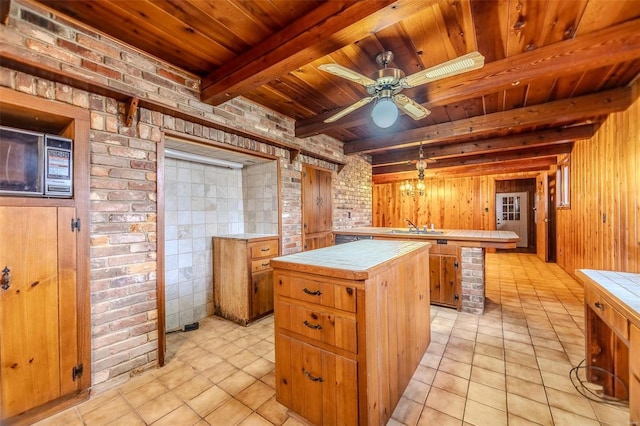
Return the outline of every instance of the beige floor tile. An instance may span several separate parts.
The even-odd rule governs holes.
[[[124,394],[125,397],[133,407],[138,407],[151,400],[169,391],[160,381],[154,378],[155,379]]]
[[[92,394],[89,400],[77,406],[79,414],[83,416],[87,413],[95,409],[103,406],[111,400],[115,398],[119,398],[121,394],[118,389],[111,389],[104,392],[96,394]]]
[[[495,408],[470,400],[466,404],[464,414],[464,422],[473,425],[482,426],[486,425],[499,426],[507,426],[507,415],[506,411],[499,410]]]
[[[80,415],[77,411],[75,407],[73,407],[38,422],[34,423],[34,426],[81,426],[84,424]]]
[[[473,359],[473,366],[482,368],[503,374],[505,373],[505,365],[504,360],[485,355],[479,353],[475,353]]]
[[[133,426],[144,426],[148,424],[141,417],[137,412],[130,411],[107,424],[109,426],[118,426],[122,425]]]
[[[266,419],[255,412],[251,414],[240,423],[239,422],[239,426],[273,426],[271,422],[270,422]]]
[[[542,377],[539,370],[537,368],[516,363],[506,362],[506,373],[507,377],[515,377],[529,382],[538,384],[542,384]],[[535,363],[528,365],[535,365]]]
[[[578,395],[572,382],[571,381],[568,373],[565,375],[560,375],[543,371],[542,372],[543,383],[546,388],[550,388],[565,392],[571,394]]]
[[[137,411],[147,424],[150,424],[154,422],[182,405],[184,403],[176,396],[172,392],[168,392],[148,402],[137,408]]]
[[[197,375],[184,383],[178,386],[172,390],[176,396],[184,401],[187,401],[192,399],[198,395],[212,387],[213,383],[201,375]]]
[[[187,402],[187,403],[196,413],[202,417],[206,417],[210,413],[231,398],[231,396],[217,386],[214,386],[203,392]]]
[[[260,381],[256,381],[248,387],[236,395],[236,398],[245,405],[255,411],[259,407],[275,395],[275,389],[269,386]]]
[[[456,394],[434,387],[432,387],[427,398],[427,406],[456,419],[462,420],[464,412],[465,398]]]
[[[226,361],[238,368],[241,369],[261,358],[255,354],[248,350],[243,350],[243,351],[228,358]]]
[[[547,395],[545,391],[545,387],[540,384],[533,383],[513,376],[506,376],[507,386],[507,392],[513,394],[517,395],[545,404],[547,403]]]
[[[442,371],[438,371],[432,384],[432,387],[438,388],[455,394],[460,396],[465,397],[467,393],[469,382],[469,380],[447,373]]]
[[[423,408],[423,404],[418,403],[410,399],[403,397],[401,397],[391,417],[402,424],[409,425],[415,425],[420,417],[421,412]]]
[[[238,424],[250,415],[252,414],[252,410],[235,399],[229,399],[229,400],[212,412],[212,413],[205,417],[205,420],[212,426],[233,426]]]
[[[431,386],[416,379],[412,378],[406,388],[403,394],[404,397],[412,400],[422,405],[425,403],[427,395],[431,387]]]
[[[275,396],[267,401],[261,406],[256,410],[256,412],[273,424],[276,425],[282,425],[289,417],[287,413],[288,408],[284,406],[277,402]]]
[[[263,358],[259,358],[253,362],[243,368],[242,367],[242,371],[256,378],[260,378],[267,374],[275,369],[275,364]]]
[[[574,426],[578,425],[583,426],[601,426],[601,423],[597,420],[581,416],[575,413],[566,411],[552,406],[551,409],[553,420],[554,426]]]
[[[419,365],[414,374],[413,379],[417,380],[430,385],[435,377],[437,369],[433,368],[423,365]]]
[[[272,370],[272,371],[268,373],[260,378],[260,381],[271,387],[275,389],[276,385],[275,372],[275,370]]]
[[[118,395],[114,398],[109,399],[105,403],[94,409],[83,414],[82,417],[86,424],[97,426],[101,426],[106,425],[115,420],[129,413],[134,411],[133,407],[122,397]]]
[[[187,405],[181,405],[181,406],[162,417],[153,424],[155,426],[174,426],[178,425],[185,426],[189,426],[194,425],[200,421],[201,417],[196,413]]]
[[[506,391],[497,389],[475,382],[470,382],[467,397],[467,403],[471,400],[494,408],[502,411],[506,411]]]
[[[218,383],[218,386],[230,395],[233,396],[237,395],[240,392],[245,389],[250,385],[255,382],[255,378],[248,374],[242,371],[237,371],[222,381]]]
[[[430,426],[434,425],[443,426],[458,426],[462,425],[462,419],[457,419],[446,414],[438,411],[429,407],[425,407],[421,414],[417,426]]]
[[[482,368],[474,366],[472,369],[471,377],[471,381],[482,384],[501,390],[505,390],[506,386],[505,375],[501,373],[496,372]]]
[[[504,359],[504,348],[500,346],[490,345],[485,344],[476,342],[475,349],[475,354],[480,354],[488,356],[499,359]]]
[[[602,424],[614,426],[615,425],[627,425],[629,421],[629,413],[628,408],[615,407],[611,405],[599,403],[591,403],[592,407],[598,419]]]
[[[259,356],[264,356],[270,352],[274,351],[275,347],[273,341],[262,340],[246,349]]]
[[[461,362],[448,358],[444,357],[441,361],[438,370],[449,373],[468,380],[470,378],[471,370],[471,364]]]
[[[524,397],[511,393],[507,393],[507,405],[508,413],[534,422],[543,425],[551,425],[552,423],[551,413],[548,405],[540,403]]]
[[[223,380],[227,378],[238,371],[238,368],[225,361],[220,363],[202,373],[204,377],[205,377],[213,383],[216,384]]]
[[[588,400],[581,395],[571,394],[550,388],[547,388],[546,391],[549,403],[552,409],[555,407],[561,410],[579,415],[579,416],[589,418],[593,420],[597,418]]]

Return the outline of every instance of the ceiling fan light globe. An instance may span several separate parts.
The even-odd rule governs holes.
[[[371,113],[371,117],[374,123],[377,126],[381,128],[387,128],[394,124],[398,117],[399,112],[397,107],[393,101],[389,98],[380,98],[376,103]]]
[[[416,169],[420,171],[420,170],[424,170],[427,168],[427,164],[426,160],[422,159],[421,159],[417,161],[416,165]]]

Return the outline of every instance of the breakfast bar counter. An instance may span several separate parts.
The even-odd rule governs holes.
[[[356,425],[375,425],[386,424],[421,360],[430,342],[430,316],[428,264],[430,243],[413,241],[365,240],[275,258],[271,260],[274,276],[275,308],[276,400],[313,424]]]
[[[511,231],[482,230],[429,229],[374,227],[358,227],[334,231],[336,244],[344,243],[363,239],[392,240],[428,241],[432,243],[429,262],[430,274],[430,299],[432,304],[455,308],[464,312],[479,314],[484,313],[485,297],[485,249],[490,248],[509,249],[514,248],[520,239],[517,234]]]

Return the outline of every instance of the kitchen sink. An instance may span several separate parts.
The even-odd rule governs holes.
[[[395,234],[401,234],[412,235],[410,234],[419,235],[439,235],[443,234],[443,231],[435,230],[403,230],[393,229],[389,231],[386,233]]]

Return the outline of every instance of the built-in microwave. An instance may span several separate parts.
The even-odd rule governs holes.
[[[54,197],[71,197],[73,193],[73,140],[56,135],[41,133],[4,126],[0,126],[0,195]]]

